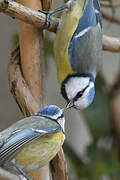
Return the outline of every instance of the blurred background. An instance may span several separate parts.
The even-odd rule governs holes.
[[[103,51],[103,62],[100,74],[97,78],[96,85],[96,94],[95,99],[93,103],[89,108],[82,112],[75,110],[70,110],[65,114],[66,118],[66,142],[64,146],[64,150],[66,155],[67,160],[69,161],[68,166],[70,170],[68,173],[71,180],[78,180],[76,179],[85,180],[113,179],[115,180],[120,179],[120,166],[118,162],[118,156],[116,156],[116,146],[112,145],[114,144],[115,134],[112,111],[110,104],[114,94],[116,94],[116,90],[112,87],[116,85],[118,91],[120,85],[120,81],[118,80],[120,71],[120,54]],[[7,69],[9,60],[13,49],[15,44],[18,40],[17,33],[18,35],[18,27],[17,20],[11,18],[1,13],[0,18],[1,25],[0,26],[0,58],[1,62],[0,69],[0,80],[1,84],[0,89],[0,130],[1,130],[9,126],[10,124],[23,117],[20,111],[9,90],[8,77]],[[66,104],[60,93],[59,86],[57,80],[56,66],[54,61],[53,50],[53,41],[56,36],[52,33],[46,32],[45,44],[46,76],[46,84],[47,104],[55,104],[63,108]],[[112,23],[103,19],[103,24],[104,34],[109,35],[115,37],[120,37],[120,24]],[[120,8],[116,8],[114,16],[120,19]],[[112,12],[111,8],[101,8],[112,17]],[[56,0],[55,6],[59,6],[59,5]]]

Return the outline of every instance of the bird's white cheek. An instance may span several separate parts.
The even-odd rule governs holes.
[[[88,106],[88,98],[84,97],[83,98],[79,98],[78,100],[74,102],[74,104],[76,108],[81,110],[87,108]]]

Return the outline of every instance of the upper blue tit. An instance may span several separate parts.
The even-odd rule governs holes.
[[[63,96],[68,102],[68,108],[73,106],[80,109],[83,109],[89,106],[92,102],[94,98],[95,90],[94,84],[97,72],[101,64],[102,58],[102,20],[100,8],[100,4],[99,0],[70,0],[68,9],[64,12],[61,18],[61,23],[57,31],[54,47],[55,58],[57,66],[58,80],[61,86],[61,92]]]
[[[1,132],[0,133],[0,166],[7,169],[10,165],[11,162],[13,162],[19,166],[23,171],[28,172],[39,168],[47,164],[57,153],[60,149],[63,144],[65,137],[64,132],[65,134],[64,125],[65,122],[63,114],[63,110],[54,105],[50,105],[43,108],[38,112],[34,115],[23,119],[13,124],[13,125],[6,129]]]

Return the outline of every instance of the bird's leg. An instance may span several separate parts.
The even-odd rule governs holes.
[[[46,19],[45,23],[41,28],[42,30],[45,29],[49,28],[50,24],[50,19],[51,15],[55,14],[55,13],[63,11],[64,9],[68,9],[71,8],[71,7],[73,3],[73,1],[71,0],[69,1],[62,6],[58,8],[56,8],[53,10],[51,10],[47,12],[48,11],[38,10],[38,11],[45,14],[46,15]]]
[[[27,180],[32,180],[34,179],[30,179],[27,175],[16,163],[12,162],[12,165],[18,170],[20,174],[24,176]]]

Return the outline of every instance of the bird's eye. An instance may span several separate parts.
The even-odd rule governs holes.
[[[82,97],[82,96],[84,92],[89,86],[89,83],[83,90],[78,92],[74,99],[75,102],[78,98]]]
[[[82,97],[84,91],[79,91],[75,97],[74,100],[75,102],[78,98]]]

